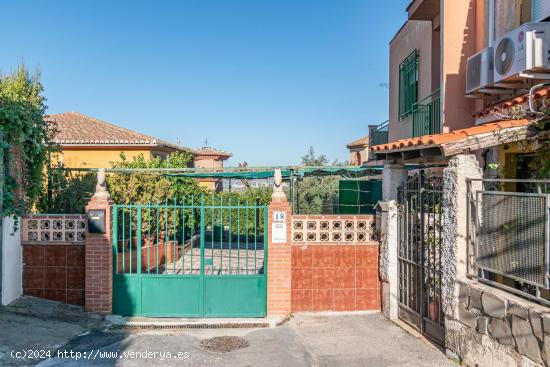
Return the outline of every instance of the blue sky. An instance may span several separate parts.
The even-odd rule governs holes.
[[[211,146],[233,152],[230,166],[246,160],[251,165],[276,165],[297,164],[310,145],[331,159],[346,160],[346,143],[367,133],[367,125],[386,121],[388,112],[388,90],[378,84],[388,82],[388,43],[406,18],[405,8],[410,0],[217,0],[145,1],[20,1],[5,1],[2,7],[0,69],[7,73],[23,60],[30,69],[40,67],[49,113],[77,111],[159,138],[197,148],[207,139]]]

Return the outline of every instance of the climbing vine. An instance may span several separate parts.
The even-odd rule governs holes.
[[[38,71],[32,76],[22,64],[15,72],[5,75],[0,73],[0,155],[2,159],[2,173],[0,177],[2,181],[2,205],[0,209],[0,215],[17,217],[22,215],[31,208],[42,187],[44,166],[49,153],[55,148],[52,142],[54,128],[43,121],[46,108],[45,99],[42,94],[43,90]]]
[[[494,114],[498,117],[505,120],[512,119],[528,119],[533,127],[537,131],[536,138],[528,140],[519,140],[517,144],[523,150],[527,152],[533,150],[533,143],[535,144],[534,148],[535,157],[530,161],[528,169],[534,174],[534,178],[540,178],[542,179],[550,177],[550,134],[549,130],[550,124],[550,99],[546,98],[533,101],[536,112],[527,111],[521,106],[514,106],[504,113],[501,112]]]

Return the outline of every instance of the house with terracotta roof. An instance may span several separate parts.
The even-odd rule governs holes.
[[[369,136],[367,135],[362,137],[347,144],[346,146],[349,151],[349,164],[351,165],[360,166],[364,162],[368,160],[369,154]]]
[[[175,144],[150,136],[104,121],[76,112],[64,112],[66,113],[52,114],[47,116],[45,120],[55,125],[56,133],[53,141],[62,149],[57,158],[66,168],[111,168],[111,163],[120,160],[120,153],[124,153],[128,160],[141,155],[146,159],[163,158],[174,152],[189,152],[193,158],[190,167],[223,169],[223,162],[231,157],[231,153],[208,147],[194,149]],[[219,180],[200,179],[201,184],[212,189],[218,189],[220,185]]]

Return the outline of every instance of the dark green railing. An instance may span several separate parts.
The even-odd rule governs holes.
[[[369,134],[369,145],[372,146],[382,144],[386,144],[388,141],[388,135],[389,121],[386,121],[381,124],[377,126],[372,129],[371,130]]]
[[[437,134],[441,132],[441,118],[440,95],[440,91],[438,90],[415,104],[413,112],[413,121],[412,136],[417,137],[425,135]]]
[[[369,146],[371,147],[377,145],[384,144],[388,143],[389,125],[389,121],[386,121],[378,125],[369,125]],[[374,160],[377,158],[373,152],[369,152],[368,160]]]

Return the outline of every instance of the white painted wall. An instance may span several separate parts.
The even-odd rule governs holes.
[[[18,230],[14,233],[14,219],[10,217],[3,218],[3,233],[1,233],[2,237],[2,274],[1,278],[2,284],[1,305],[7,305],[22,295],[22,251],[20,231]]]

